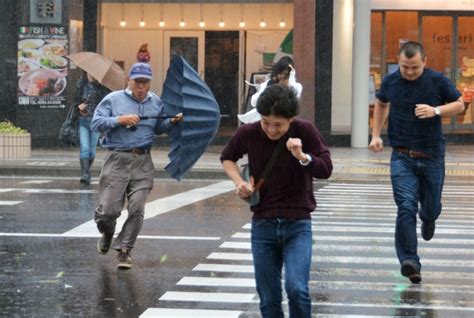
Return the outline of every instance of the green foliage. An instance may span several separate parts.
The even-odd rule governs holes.
[[[2,121],[4,122],[0,122],[0,134],[16,134],[27,133],[27,131],[21,128],[17,127],[11,122],[7,120]]]

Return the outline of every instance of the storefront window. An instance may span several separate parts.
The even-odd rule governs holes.
[[[373,12],[371,15],[371,41],[370,64],[370,73],[373,77],[376,90],[379,89],[381,81],[383,61],[383,46],[382,39],[383,41],[382,33],[383,35],[382,16],[382,12]]]
[[[457,60],[456,83],[458,88],[463,94],[463,98],[467,109],[462,115],[457,118],[459,123],[466,124],[470,124],[474,123],[474,114],[472,100],[473,102],[474,88],[474,52],[473,31],[472,26],[474,22],[474,17],[459,17],[458,22]]]
[[[418,16],[417,12],[405,11],[388,11],[386,14],[386,58],[387,68],[386,72],[388,72],[388,68],[397,63],[397,56],[400,45],[408,41],[418,41]]]
[[[452,63],[451,59],[452,53],[452,17],[446,16],[423,16],[422,21],[423,35],[422,40],[427,58],[427,67],[443,73],[453,80],[451,65]]]

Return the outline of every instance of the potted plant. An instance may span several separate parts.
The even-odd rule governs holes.
[[[18,159],[29,158],[31,154],[31,134],[27,131],[16,126],[11,122],[7,120],[2,121],[4,122],[0,122],[0,159]]]

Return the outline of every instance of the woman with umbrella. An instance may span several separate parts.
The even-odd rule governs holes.
[[[99,132],[93,131],[90,126],[91,121],[96,107],[99,103],[107,94],[111,92],[108,88],[102,85],[90,74],[85,71],[77,83],[76,100],[79,116],[80,161],[81,173],[80,182],[84,184],[90,184],[91,176],[90,169],[94,161],[96,154],[96,148],[99,137]]]

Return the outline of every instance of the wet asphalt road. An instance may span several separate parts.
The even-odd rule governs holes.
[[[0,178],[0,317],[188,317],[258,317],[258,300],[254,287],[252,263],[249,246],[249,213],[246,204],[236,199],[228,181],[186,181],[156,180],[155,187],[148,200],[144,227],[133,251],[133,268],[128,271],[117,271],[115,254],[99,255],[95,250],[98,234],[91,219],[98,196],[96,183],[89,187],[80,186],[75,178]],[[319,206],[313,217],[314,244],[313,263],[310,282],[314,317],[474,317],[474,188],[471,180],[451,178],[447,180],[443,197],[444,211],[438,223],[436,237],[430,242],[419,241],[423,267],[423,284],[413,285],[400,275],[393,245],[393,226],[396,212],[388,180],[379,179],[356,180],[340,179],[315,183],[315,193]]]

